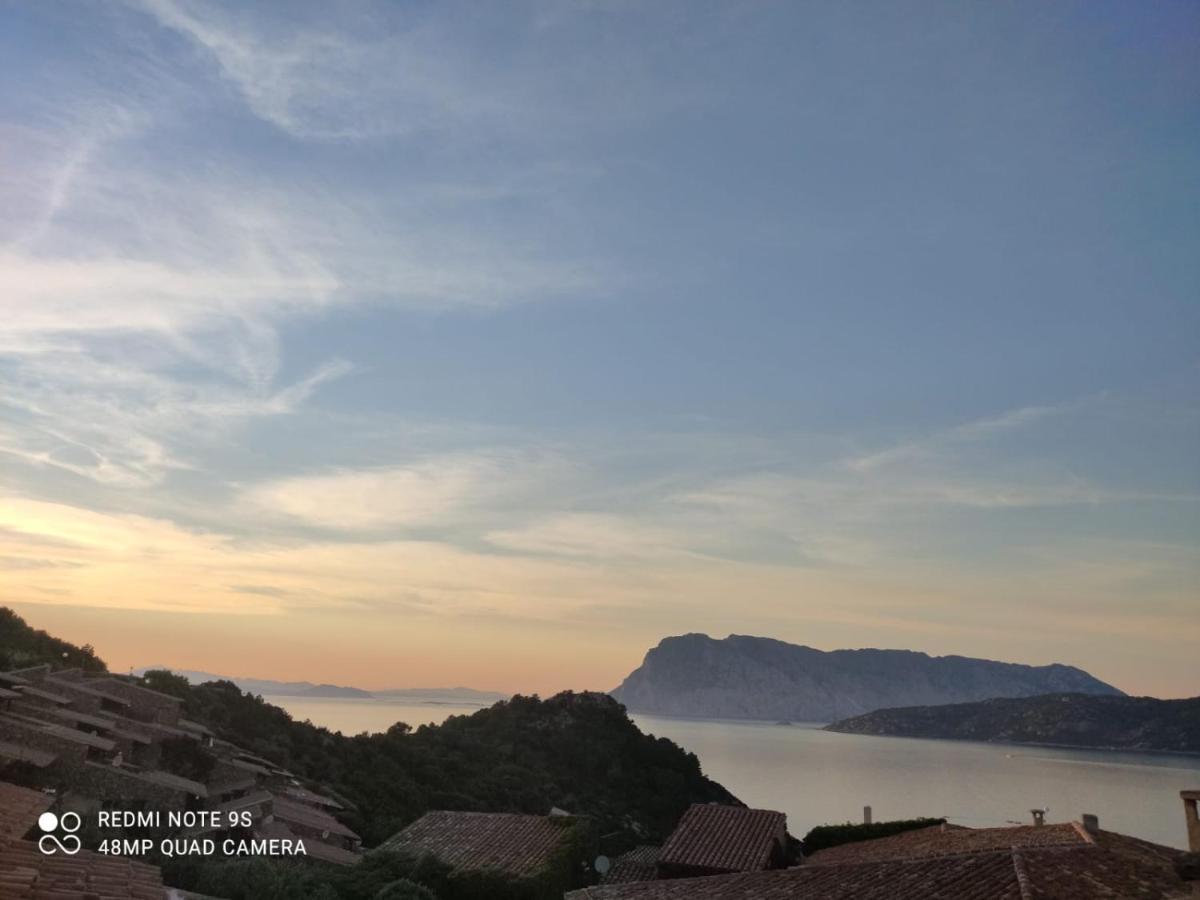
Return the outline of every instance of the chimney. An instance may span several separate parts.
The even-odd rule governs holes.
[[[1083,813],[1081,816],[1081,823],[1085,831],[1092,835],[1096,835],[1100,832],[1098,818],[1095,814]]]
[[[866,826],[872,824],[872,809],[869,805],[863,807],[863,822]],[[1193,813],[1195,809],[1195,804],[1193,801]]]
[[[1198,814],[1198,801],[1200,801],[1200,790],[1184,790],[1179,793],[1184,804],[1189,849],[1191,853],[1200,853],[1200,814]]]
[[[1036,826],[1043,826],[1045,823],[1045,815],[1047,810],[1036,808],[1031,810],[1031,812],[1033,819],[1033,824]]]

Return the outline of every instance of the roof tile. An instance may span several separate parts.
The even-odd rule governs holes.
[[[458,870],[495,870],[518,876],[533,875],[545,866],[569,833],[570,818],[497,813],[434,811],[428,813],[387,841],[379,848],[418,854],[428,853]]]
[[[786,830],[786,816],[780,812],[714,804],[693,804],[684,814],[676,828],[664,845],[659,856],[659,866],[682,867],[720,872],[757,871],[768,868],[774,849]]]

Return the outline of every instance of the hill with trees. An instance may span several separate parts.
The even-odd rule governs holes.
[[[485,709],[413,730],[399,722],[384,733],[349,736],[291,718],[285,711],[222,681],[191,686],[183,677],[159,669],[143,676],[144,685],[183,698],[185,716],[209,726],[216,734],[326,787],[355,807],[343,817],[372,847],[431,809],[468,810],[544,814],[553,806],[593,818],[614,849],[664,839],[691,802],[738,802],[726,789],[702,775],[698,758],[666,739],[643,734],[617,702],[605,694],[564,692],[548,699],[518,696]]]
[[[86,671],[97,672],[107,671],[104,662],[97,656],[91,645],[78,646],[50,635],[45,631],[32,628],[10,608],[0,607],[0,671],[9,670],[47,664],[65,668],[80,668]]]
[[[962,704],[885,709],[829,724],[825,730],[858,734],[1068,746],[1087,748],[1200,753],[1200,698],[1167,701],[1146,697],[1120,697],[1077,694],[1051,694],[1037,697],[996,699]]]

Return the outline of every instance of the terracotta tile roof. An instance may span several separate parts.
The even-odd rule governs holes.
[[[50,807],[53,799],[40,792],[0,781],[0,839],[21,837],[35,825],[39,815]]]
[[[686,812],[662,848],[659,857],[659,866],[677,866],[719,872],[755,871],[767,868],[778,839],[784,835],[787,817],[779,812],[713,804],[693,804]]]
[[[111,857],[85,850],[73,855],[42,855],[34,842],[18,839],[35,825],[38,816],[50,806],[50,798],[39,792],[0,782],[0,897],[4,900],[67,900],[71,898],[103,898],[107,900],[162,900],[164,889],[160,871],[155,867],[117,857]]]
[[[0,893],[5,900],[24,898],[31,900],[77,900],[95,898],[106,900],[162,900],[165,891],[160,870],[156,867],[126,859],[83,850],[74,855],[43,855],[31,841],[11,841],[0,847],[0,884],[5,884],[5,874],[11,874],[14,885],[11,892]]]
[[[568,818],[499,813],[434,811],[428,813],[381,845],[379,849],[418,854],[428,853],[458,870],[494,870],[517,876],[533,875],[544,867],[569,833],[569,825],[574,821]]]
[[[656,866],[660,851],[660,847],[645,845],[629,851],[613,860],[611,868],[601,879],[601,884],[623,884],[633,882],[654,880],[656,876]]]
[[[949,825],[918,829],[883,838],[854,842],[819,851],[808,857],[806,861],[811,864],[827,864],[909,859],[1008,849],[1054,846],[1082,846],[1092,843],[1092,839],[1080,828],[1071,823],[975,829]]]
[[[567,894],[568,900],[817,900],[1175,900],[1189,896],[1187,888],[1174,872],[1174,861],[1181,852],[1118,834],[1101,832],[1091,841],[1070,842],[1064,829],[1059,829],[1060,843],[1026,840],[1026,845],[953,854],[937,853],[897,859],[809,864],[792,869],[595,887]],[[982,829],[1013,833],[1017,829]]]
[[[797,868],[594,887],[566,894],[567,900],[930,900],[1022,900],[1011,860],[1004,853],[895,863],[877,863],[835,866],[802,866]]]

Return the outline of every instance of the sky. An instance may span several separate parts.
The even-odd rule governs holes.
[[[1191,2],[758,2],[266,3],[82,2],[0,3],[0,601],[60,637],[93,644],[114,669],[150,665],[378,687],[461,685],[521,692],[613,688],[663,636],[688,632],[765,635],[820,648],[890,647],[1084,668],[1132,693],[1190,697],[1200,682],[1200,61],[1200,7]]]

